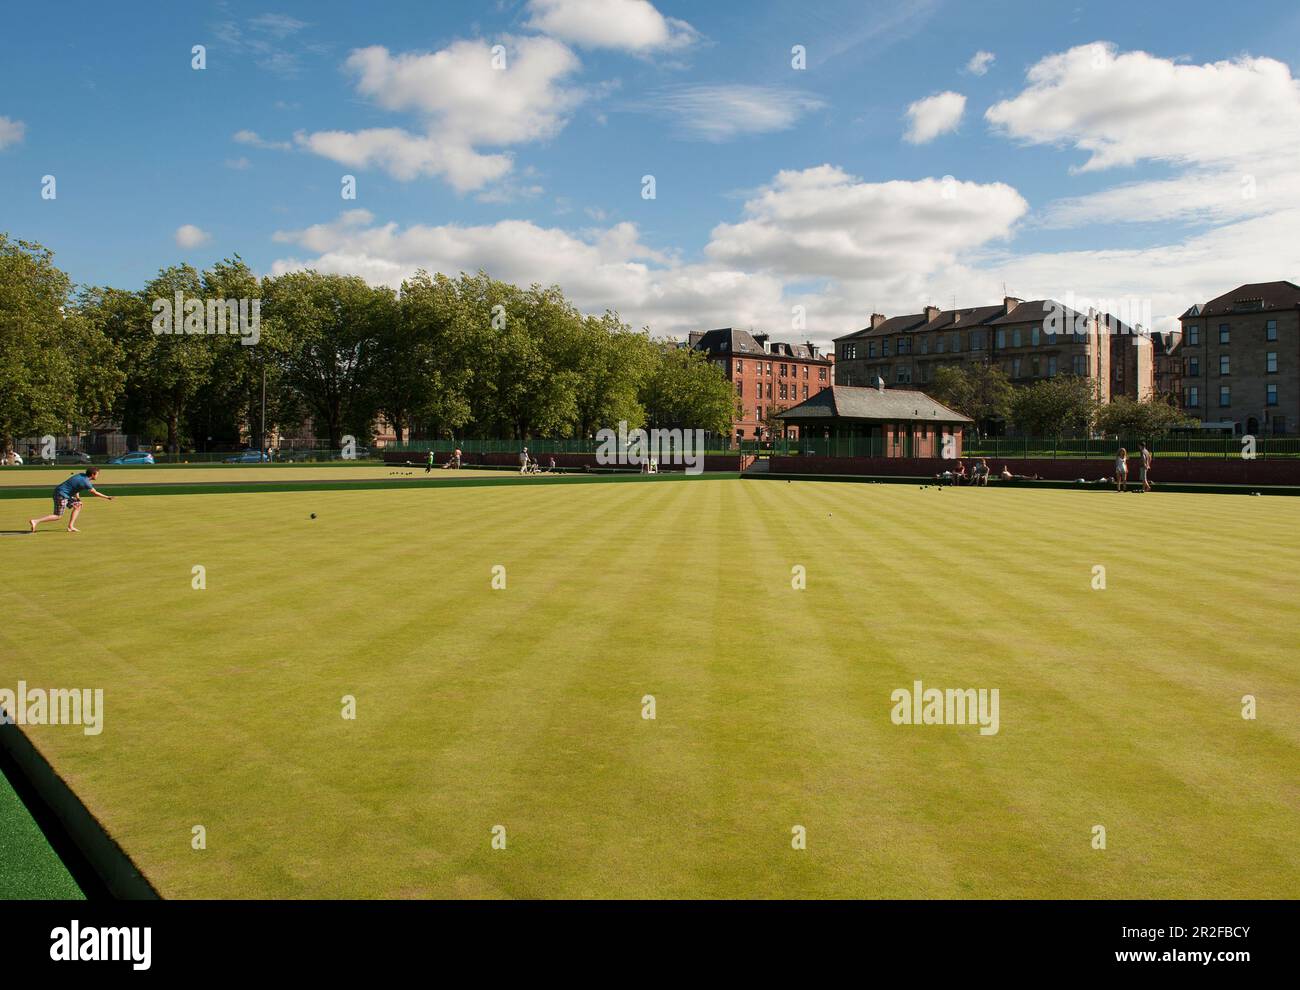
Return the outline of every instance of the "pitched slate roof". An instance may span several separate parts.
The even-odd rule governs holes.
[[[779,418],[795,420],[822,420],[843,419],[892,421],[929,421],[945,423],[971,423],[970,419],[938,402],[921,391],[901,389],[878,390],[874,388],[836,385],[825,389],[801,403],[778,414]]]
[[[693,345],[695,349],[715,353],[761,354],[766,352],[748,331],[731,328],[724,328],[706,331]]]
[[[1271,282],[1246,284],[1211,300],[1202,306],[1198,315],[1189,313],[1184,315],[1217,316],[1248,312],[1257,312],[1293,309],[1300,305],[1300,286],[1285,280]]]

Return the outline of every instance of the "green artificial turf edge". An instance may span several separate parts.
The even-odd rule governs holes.
[[[85,895],[48,841],[8,778],[5,761],[0,763],[0,864],[0,900],[84,900]]]

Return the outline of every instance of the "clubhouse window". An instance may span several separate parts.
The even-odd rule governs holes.
[[[1267,320],[1266,327],[1266,340],[1271,342],[1277,340],[1277,325],[1276,320]]]
[[[1219,390],[1219,407],[1227,407],[1231,406],[1231,386],[1221,386]]]
[[[1219,374],[1222,376],[1230,374],[1230,355],[1220,355],[1219,360]]]
[[[1267,373],[1277,373],[1278,368],[1277,361],[1277,352],[1266,352],[1266,369]]]
[[[1276,406],[1278,403],[1278,398],[1277,385],[1271,383],[1266,385],[1266,404],[1269,406]]]

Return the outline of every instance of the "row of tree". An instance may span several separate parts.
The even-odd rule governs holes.
[[[1164,435],[1169,429],[1194,422],[1174,406],[1167,395],[1138,400],[1123,396],[1103,403],[1093,380],[1073,375],[1055,376],[1022,387],[1014,387],[1003,370],[995,364],[976,364],[965,367],[943,367],[936,373],[933,385],[926,390],[932,397],[974,420],[982,429],[1010,425],[1026,436],[1045,437],[1087,436],[1095,433],[1152,438]]]
[[[200,272],[187,264],[165,268],[139,290],[76,286],[45,247],[0,236],[0,444],[22,436],[76,432],[111,421],[127,433],[165,442],[172,451],[208,443],[259,442],[262,428],[294,431],[306,420],[336,448],[346,434],[368,439],[381,418],[403,437],[589,437],[602,427],[689,428],[729,434],[738,401],[722,372],[701,354],[632,329],[610,311],[599,317],[581,314],[556,286],[520,288],[480,273],[455,277],[420,272],[395,291],[354,277],[307,271],[258,278],[237,255]],[[258,300],[252,331],[246,325],[215,334],[204,320],[217,301]]]

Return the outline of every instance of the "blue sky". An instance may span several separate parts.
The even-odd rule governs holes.
[[[585,310],[611,309],[662,334],[715,325],[762,326],[781,336],[824,340],[864,324],[872,312],[916,312],[924,303],[984,305],[1011,294],[1125,304],[1163,328],[1187,306],[1247,281],[1300,277],[1296,231],[1300,151],[1300,14],[1292,4],[943,2],[928,0],[685,3],[662,0],[524,0],[513,2],[225,3],[29,6],[10,9],[0,44],[0,231],[46,244],[78,282],[136,287],[161,267],[184,260],[200,266],[237,252],[261,274],[311,266],[395,284],[415,269],[486,269],[513,282],[559,282]],[[341,176],[356,176],[356,200],[340,198]],[[41,199],[42,176],[56,177],[57,199]],[[193,45],[206,46],[206,69],[191,68]],[[806,69],[792,67],[793,46],[806,49]],[[655,176],[655,198],[642,197],[644,175]]]

